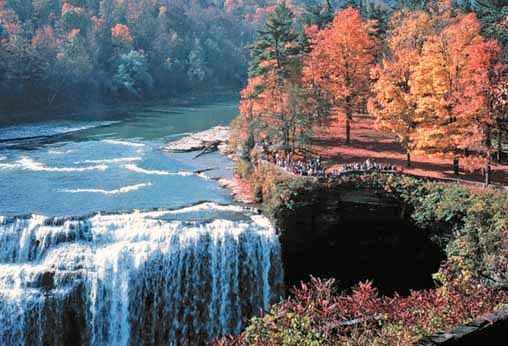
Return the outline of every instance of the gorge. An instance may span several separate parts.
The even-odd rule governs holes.
[[[281,230],[281,238],[286,284],[291,287],[309,279],[310,275],[323,278],[335,278],[339,288],[346,289],[362,281],[371,280],[382,294],[408,294],[411,289],[433,288],[432,274],[438,271],[440,264],[445,258],[445,252],[427,234],[414,223],[401,200],[381,189],[344,186],[339,182],[315,182],[303,189],[296,190],[295,203],[289,208],[282,207],[276,214],[277,225]]]

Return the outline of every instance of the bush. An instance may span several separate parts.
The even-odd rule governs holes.
[[[272,307],[270,313],[263,317],[252,319],[249,325],[239,337],[217,341],[217,345],[356,345],[409,345],[424,336],[448,330],[459,324],[467,323],[479,315],[490,312],[508,302],[508,293],[487,288],[468,275],[457,265],[448,264],[443,266],[437,276],[441,287],[429,290],[413,291],[409,297],[381,297],[370,282],[361,283],[347,292],[339,294],[334,291],[334,281],[312,278],[309,284],[303,284],[294,290],[293,295],[285,301]]]
[[[438,287],[430,290],[414,291],[407,297],[381,297],[370,282],[361,283],[349,292],[337,293],[334,289],[334,281],[313,278],[311,282],[295,289],[292,296],[285,301],[273,307],[267,316],[252,319],[249,325],[239,337],[224,338],[215,343],[219,345],[408,345],[424,336],[448,330],[459,324],[466,323],[481,314],[508,307],[508,292],[496,290],[494,286],[508,286],[508,193],[488,190],[473,190],[464,186],[442,183],[401,175],[376,174],[348,175],[332,179],[303,178],[291,176],[270,165],[260,165],[247,171],[242,176],[259,196],[266,214],[276,219],[288,211],[293,211],[306,204],[306,192],[311,189],[328,189],[333,187],[382,190],[399,200],[407,216],[431,238],[440,243],[447,251],[447,261],[434,277]]]

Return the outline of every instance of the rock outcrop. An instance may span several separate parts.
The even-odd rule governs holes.
[[[381,189],[344,186],[339,183],[317,181],[293,192],[295,197],[287,208],[283,206],[275,213],[274,217],[280,233],[283,259],[285,266],[285,276],[287,288],[297,284],[302,280],[307,281],[309,275],[320,277],[335,277],[341,288],[347,288],[361,281],[372,280],[382,293],[390,294],[396,291],[402,294],[408,293],[410,289],[428,288],[434,286],[431,274],[437,271],[444,256],[440,248],[415,226],[406,214],[402,203],[391,194]]]
[[[167,143],[162,149],[162,150],[170,152],[188,152],[201,150],[202,151],[209,149],[212,151],[218,150],[224,154],[227,150],[227,143],[229,139],[230,131],[230,127],[221,126],[217,126],[210,129],[189,135],[175,141]]]
[[[502,346],[508,344],[508,309],[502,309],[498,311],[478,318],[466,324],[459,326],[451,331],[423,338],[416,343],[415,346],[491,346]]]

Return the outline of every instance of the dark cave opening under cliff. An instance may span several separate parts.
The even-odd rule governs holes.
[[[325,278],[335,278],[338,289],[347,289],[362,281],[371,280],[381,294],[391,295],[396,292],[402,295],[408,295],[409,291],[434,287],[432,274],[438,271],[440,264],[445,258],[445,253],[439,246],[430,240],[427,234],[416,226],[406,217],[401,216],[401,209],[399,204],[375,205],[348,203],[340,203],[332,208],[324,200],[290,214],[284,222],[281,239],[283,260],[285,271],[285,282],[288,289],[309,280],[310,276]]]

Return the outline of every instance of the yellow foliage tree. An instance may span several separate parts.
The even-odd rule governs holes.
[[[416,120],[419,124],[415,134],[419,137],[414,148],[428,155],[453,159],[455,175],[459,173],[459,159],[467,157],[472,143],[472,127],[479,112],[473,113],[465,106],[471,102],[466,100],[464,96],[468,94],[472,97],[478,97],[480,90],[473,90],[467,75],[471,73],[470,64],[470,51],[485,41],[480,35],[480,25],[474,14],[469,14],[458,18],[457,22],[453,23],[438,33],[430,36],[424,44],[421,56],[410,77],[409,85],[416,100]]]
[[[433,19],[428,12],[402,10],[395,15],[391,25],[392,29],[387,39],[387,47],[382,62],[373,69],[372,76],[375,81],[372,88],[373,97],[369,99],[368,108],[369,112],[376,116],[376,124],[378,128],[396,134],[399,141],[406,151],[407,166],[411,166],[411,151],[415,144],[415,136],[417,124],[416,117],[416,99],[409,82],[412,75],[412,68],[418,63],[425,39],[434,31]]]

